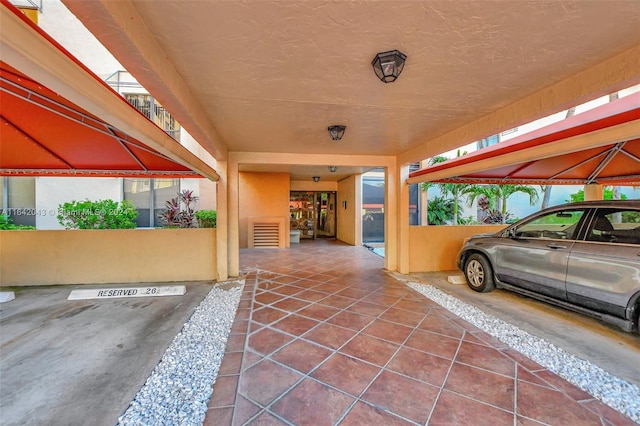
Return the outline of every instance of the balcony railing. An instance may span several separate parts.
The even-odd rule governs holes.
[[[125,94],[124,96],[127,101],[176,140],[179,140],[180,132],[180,126],[167,110],[155,100],[152,96],[144,94]]]
[[[143,93],[146,91],[127,71],[117,71],[105,79],[105,82],[115,89],[119,93],[132,105],[162,129],[174,139],[180,141],[180,125],[170,113],[148,93]],[[137,91],[137,93],[130,93],[133,91]]]

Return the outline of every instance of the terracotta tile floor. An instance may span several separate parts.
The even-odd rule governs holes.
[[[334,241],[304,242],[289,249],[241,250],[241,269],[246,278],[245,288],[214,389],[206,419],[206,425],[453,425],[618,425],[635,424],[629,419],[392,278],[384,272],[382,259],[365,248],[348,246]]]

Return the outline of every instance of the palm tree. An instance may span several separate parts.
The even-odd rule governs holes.
[[[502,214],[505,218],[507,214],[507,201],[510,196],[516,193],[526,193],[529,197],[530,205],[534,205],[538,202],[539,196],[538,191],[535,187],[528,185],[473,185],[468,191],[468,204],[471,205],[476,198],[481,195],[485,195],[489,199],[492,208],[497,208]]]
[[[529,197],[529,201],[531,206],[535,205],[539,201],[539,196],[538,192],[536,188],[530,185],[498,185],[501,187],[502,207],[502,212],[504,215],[507,211],[507,199],[512,195],[516,193],[526,193]]]
[[[454,202],[453,207],[453,217],[452,224],[459,224],[459,206],[463,196],[472,192],[473,185],[469,184],[440,184],[439,187],[443,195],[450,195]]]
[[[459,224],[459,207],[463,196],[469,193],[473,185],[469,184],[448,184],[445,183],[441,184],[437,184],[438,187],[443,196],[451,195],[453,202],[452,206],[453,208],[452,224]],[[442,156],[434,156],[429,161],[429,166],[447,161],[449,158]],[[424,182],[421,190],[426,191],[435,185],[430,182]],[[462,152],[458,149],[457,153],[457,157],[464,156],[468,152]]]
[[[449,159],[446,157],[442,156],[438,155],[440,156],[435,156],[429,159],[428,164],[428,166],[432,166],[446,161]],[[422,185],[422,191],[426,191],[435,185],[431,182],[424,182]]]
[[[540,210],[541,209],[542,210],[548,207],[549,205],[551,193],[552,185],[540,185],[540,188],[543,193],[543,198],[541,206]]]

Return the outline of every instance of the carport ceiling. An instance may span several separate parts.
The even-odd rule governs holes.
[[[437,154],[491,134],[465,133],[464,140],[452,140],[449,146],[428,146],[432,140],[488,116],[501,109],[640,46],[640,1],[587,2],[583,1],[338,1],[153,1],[62,0],[66,5],[130,72],[218,159],[225,158],[229,151],[312,154],[397,155],[409,152]],[[640,74],[631,78],[605,77],[613,84],[589,82],[591,92],[582,91],[579,77],[570,100],[559,97],[534,114],[517,120],[531,119],[560,110],[596,95],[603,95],[640,82]],[[376,53],[397,48],[409,57],[398,81],[387,85],[376,79],[370,63]],[[346,124],[345,137],[337,143],[328,138],[327,125]],[[614,73],[629,72],[626,66]]]

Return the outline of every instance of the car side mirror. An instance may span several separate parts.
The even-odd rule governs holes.
[[[516,233],[516,228],[510,228],[509,230],[508,228],[507,234],[508,238],[515,239],[519,238],[518,237]]]

